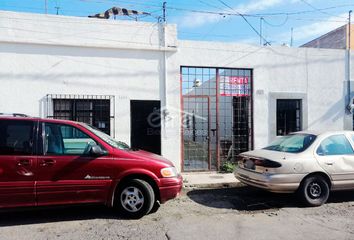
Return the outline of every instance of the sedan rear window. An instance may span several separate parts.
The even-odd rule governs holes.
[[[281,137],[280,137],[269,145],[263,149],[283,152],[293,153],[297,153],[301,152],[305,150],[313,143],[316,138],[316,136],[311,134],[293,134]]]

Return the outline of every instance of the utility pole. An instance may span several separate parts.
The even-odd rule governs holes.
[[[351,101],[351,20],[352,10],[349,11],[348,26],[348,40],[347,45],[348,43],[347,50],[347,87],[348,103],[347,108],[349,111],[350,114],[351,112],[350,105],[352,104]],[[353,125],[352,128],[353,130]]]
[[[264,18],[262,16],[260,19],[260,46],[264,45],[263,44],[263,22]]]
[[[291,36],[290,47],[294,46],[293,45],[293,26],[291,29]]]
[[[55,9],[56,7],[56,15],[59,15],[59,11],[60,7],[56,6]]]
[[[163,75],[163,79],[160,83],[161,102],[161,113],[163,121],[161,121],[162,125],[161,128],[162,134],[161,134],[163,138],[167,137],[166,127],[167,123],[168,107],[167,94],[168,83],[167,85],[168,76],[167,71],[168,73],[167,64],[167,55],[166,50],[167,46],[166,39],[167,39],[166,34],[166,28],[167,26],[166,21],[167,23],[166,16],[166,2],[163,2],[163,6],[162,25],[162,31],[163,37],[162,35],[163,45],[162,43],[163,51],[163,69],[164,73]]]
[[[349,16],[348,31],[348,48],[350,52],[351,49],[351,20],[352,10],[349,11]]]
[[[166,2],[163,2],[163,22],[166,23]]]

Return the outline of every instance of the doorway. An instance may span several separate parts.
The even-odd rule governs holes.
[[[214,67],[195,67],[181,66],[181,95],[182,119],[182,171],[199,171],[218,170],[222,164],[228,161],[232,162],[236,161],[236,154],[253,149],[253,129],[252,106],[252,69],[212,68]]]
[[[161,155],[161,122],[160,101],[150,100],[131,100],[130,104],[131,110],[131,147],[133,148],[140,149]]]

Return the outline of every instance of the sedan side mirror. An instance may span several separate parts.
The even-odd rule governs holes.
[[[106,151],[102,149],[99,145],[95,145],[91,146],[90,152],[89,150],[90,155],[95,156],[102,156],[106,154]]]

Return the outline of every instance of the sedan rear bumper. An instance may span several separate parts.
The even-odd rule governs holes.
[[[302,180],[305,175],[303,174],[275,174],[259,173],[237,167],[234,173],[235,177],[241,182],[248,185],[267,190],[271,192],[284,193],[291,193],[295,192],[298,188]]]

